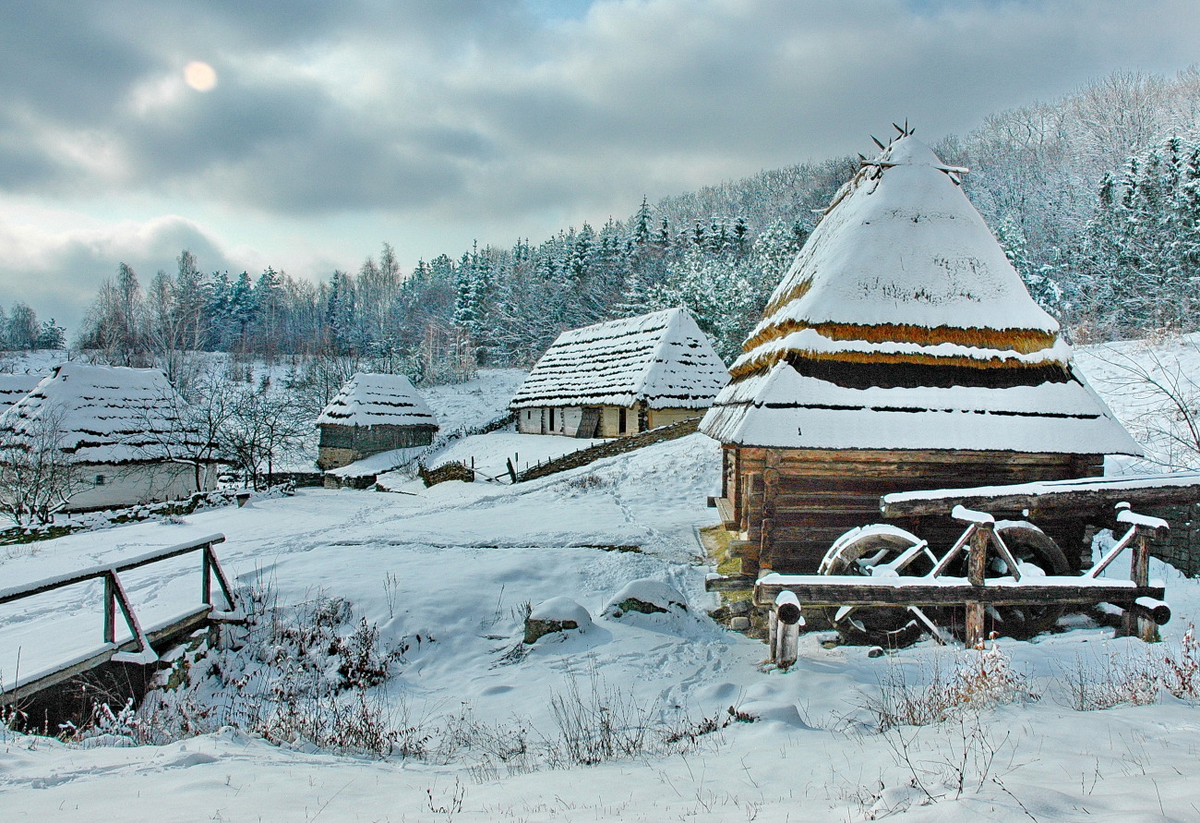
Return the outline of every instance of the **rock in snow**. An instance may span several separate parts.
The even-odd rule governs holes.
[[[524,640],[525,644],[532,644],[545,635],[574,630],[584,634],[593,624],[592,618],[586,609],[570,598],[560,596],[544,601],[534,608],[526,619]]]

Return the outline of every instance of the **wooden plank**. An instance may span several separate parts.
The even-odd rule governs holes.
[[[106,644],[97,650],[75,659],[60,668],[31,680],[19,681],[9,688],[0,692],[0,706],[19,701],[50,687],[54,686],[108,662],[116,650],[116,644]]]
[[[725,529],[732,531],[737,529],[737,524],[735,512],[731,503],[727,498],[722,497],[714,499],[714,503],[719,517]]]
[[[97,649],[66,662],[59,668],[30,680],[20,680],[6,690],[0,691],[0,705],[13,703],[108,663],[114,654],[123,651],[136,651],[138,644],[136,638],[131,638],[119,644],[107,643]],[[152,647],[161,648],[178,638],[189,634],[202,626],[207,620],[211,610],[206,606],[156,625],[145,634]]]

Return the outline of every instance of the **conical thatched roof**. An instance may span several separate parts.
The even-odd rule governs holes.
[[[728,378],[724,364],[687,310],[678,307],[563,332],[535,365],[509,405],[513,409],[538,407],[595,406],[604,405],[629,407],[641,400],[653,409],[672,408],[702,409],[708,407]]]
[[[343,386],[318,417],[316,424],[366,427],[382,425],[403,426],[429,426],[437,429],[437,418],[406,376],[390,374],[356,373]]]
[[[729,444],[807,448],[929,449],[948,448],[1066,453],[1140,453],[1138,447],[1072,367],[1070,347],[1059,337],[1057,322],[1036,305],[999,245],[960,187],[958,176],[966,171],[946,166],[928,147],[906,133],[865,165],[839,192],[769,301],[766,311],[731,369],[732,380],[703,421],[702,430]]]
[[[0,415],[0,430],[9,434],[11,445],[19,446],[25,440],[40,440],[39,428],[51,425],[58,428],[58,445],[73,461],[81,463],[139,463],[160,461],[189,448],[203,446],[199,433],[189,429],[181,414],[187,406],[160,370],[89,365],[70,361],[58,366],[28,394]]]

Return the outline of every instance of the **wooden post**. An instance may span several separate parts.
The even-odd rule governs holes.
[[[1149,550],[1146,535],[1140,531],[1132,548],[1130,577],[1136,586],[1145,586],[1149,585]],[[1157,642],[1161,639],[1156,624],[1146,617],[1136,614],[1132,609],[1126,609],[1123,618],[1122,633],[1126,636],[1135,636],[1146,642]]]
[[[768,618],[768,624],[769,634],[768,638],[769,652],[769,659],[771,663],[776,663],[778,659],[779,629],[779,622],[776,610],[771,609]]]
[[[211,607],[212,603],[211,594],[211,561],[210,554],[211,546],[205,546],[200,553],[202,558],[201,565],[202,588],[201,595],[201,603]]]
[[[115,643],[115,589],[114,585],[115,575],[110,572],[104,576],[104,643]]]
[[[231,585],[213,551],[212,544],[207,544],[203,550],[209,561],[210,569],[216,576],[218,585],[226,601],[229,613],[236,613],[240,610]]]
[[[797,661],[798,654],[799,627],[805,624],[799,600],[793,592],[784,590],[777,595],[769,618],[773,627],[772,661],[779,667],[788,668]]]
[[[977,524],[971,539],[968,556],[968,581],[970,585],[980,587],[984,585],[987,549],[990,541],[991,524]],[[978,601],[969,601],[966,605],[966,643],[973,648],[979,646],[984,641],[984,605]]]

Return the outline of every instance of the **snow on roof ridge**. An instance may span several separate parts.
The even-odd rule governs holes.
[[[435,416],[406,375],[358,372],[347,380],[317,418],[316,425],[370,426],[379,425],[438,426]]]
[[[728,377],[725,366],[686,308],[674,308],[594,324],[563,332],[537,362],[513,398],[510,409],[546,406],[611,405],[630,406],[642,399],[652,408],[706,408]]]

